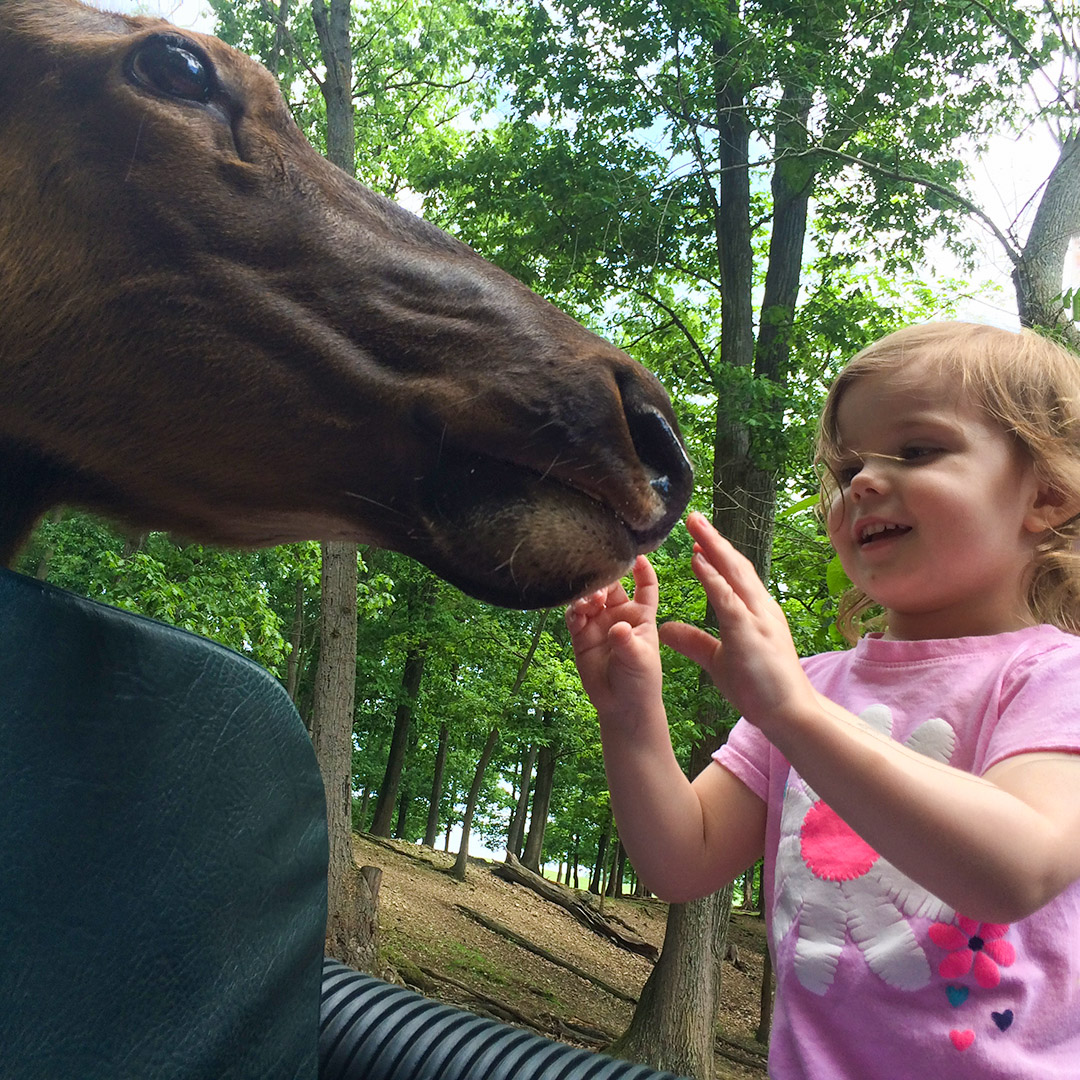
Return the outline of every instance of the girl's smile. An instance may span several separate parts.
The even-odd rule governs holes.
[[[865,547],[870,544],[895,538],[911,530],[908,526],[879,521],[869,520],[861,523],[856,531],[856,541],[860,546]]]
[[[1031,622],[1025,602],[1026,576],[1036,541],[1047,525],[1039,509],[1047,502],[1031,461],[983,411],[951,388],[930,365],[914,361],[901,380],[881,374],[860,378],[847,389],[837,408],[837,424],[846,455],[831,466],[839,486],[826,520],[830,538],[851,581],[889,611],[889,636],[914,638],[979,635],[1016,629]]]

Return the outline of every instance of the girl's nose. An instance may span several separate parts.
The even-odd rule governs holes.
[[[849,491],[852,497],[859,498],[873,494],[883,494],[888,487],[888,462],[870,455],[862,460],[860,468],[852,477],[849,483]]]

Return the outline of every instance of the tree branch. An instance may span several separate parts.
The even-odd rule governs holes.
[[[973,201],[949,186],[933,180],[903,173],[898,168],[887,168],[846,153],[819,145],[807,153],[822,153],[856,166],[861,169],[899,182],[922,187],[934,192],[951,201],[984,225],[1001,244],[1014,266],[1020,261],[1021,254],[988,214]]]
[[[683,334],[698,357],[709,378],[715,383],[715,374],[710,362],[687,325],[683,321],[675,310],[659,298],[636,286],[630,286],[630,291],[640,296],[665,312],[674,324]]]

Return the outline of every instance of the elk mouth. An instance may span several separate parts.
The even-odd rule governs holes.
[[[693,471],[674,424],[650,401],[635,400],[632,387],[620,395],[623,407],[619,421],[590,441],[591,453],[581,453],[573,426],[551,423],[534,427],[535,437],[507,455],[504,441],[480,448],[473,442],[479,428],[475,422],[455,433],[444,417],[426,409],[414,409],[413,424],[425,445],[438,448],[415,482],[413,498],[417,526],[398,547],[465,592],[486,602],[519,609],[555,606],[618,579],[628,571],[636,555],[657,549],[678,521],[692,493]]]
[[[605,585],[626,573],[636,555],[659,546],[682,510],[681,503],[672,507],[662,520],[644,530],[635,530],[616,510],[592,495],[557,478],[513,463],[476,453],[448,453],[444,450],[436,467],[419,483],[421,518],[430,550],[410,552],[457,587],[481,600],[512,608],[540,608],[562,604],[590,589]]]

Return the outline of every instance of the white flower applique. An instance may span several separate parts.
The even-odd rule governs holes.
[[[778,944],[794,929],[797,934],[794,971],[803,988],[823,996],[832,984],[841,953],[849,940],[857,946],[870,969],[892,988],[917,991],[931,980],[931,966],[907,919],[913,917],[951,921],[954,913],[949,907],[891,865],[859,837],[816,794],[792,769],[785,792],[775,873],[774,938]],[[948,763],[955,743],[955,732],[945,720],[936,717],[920,724],[903,744],[937,761]],[[885,705],[873,705],[861,713],[861,719],[883,734],[891,735],[893,714]]]

